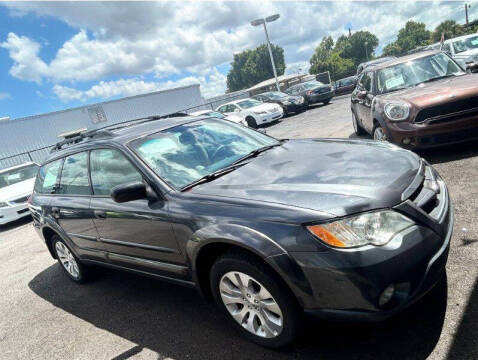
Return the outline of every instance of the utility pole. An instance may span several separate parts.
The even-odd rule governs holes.
[[[472,6],[466,3],[465,4],[465,10],[466,22],[466,26],[470,25],[469,24],[468,12],[468,8],[469,8]]]

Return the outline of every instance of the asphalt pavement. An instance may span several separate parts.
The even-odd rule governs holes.
[[[403,314],[384,323],[368,324],[323,322],[309,320],[303,326],[300,337],[293,346],[280,350],[267,350],[243,340],[222,318],[212,305],[201,299],[193,290],[139,276],[103,269],[96,280],[84,285],[77,285],[68,280],[36,235],[28,218],[0,227],[0,359],[275,359],[456,359],[478,359],[478,144],[467,144],[419,153],[435,166],[448,184],[455,210],[456,219],[447,269],[447,276],[423,299]],[[268,134],[283,138],[337,137],[353,139],[349,100],[347,96],[334,99],[329,105],[318,105],[303,113],[285,118],[281,122],[267,127]]]

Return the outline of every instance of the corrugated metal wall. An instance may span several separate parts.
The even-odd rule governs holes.
[[[57,112],[0,122],[0,159],[26,152],[30,152],[31,160],[28,154],[15,156],[8,159],[0,160],[0,169],[30,161],[41,162],[49,152],[49,149],[35,150],[54,145],[58,140],[58,134],[82,128],[92,129],[143,117],[155,115],[164,115],[201,106],[204,102],[201,96],[199,84],[189,86],[105,102]]]

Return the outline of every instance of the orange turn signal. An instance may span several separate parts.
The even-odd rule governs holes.
[[[317,237],[324,242],[332,246],[337,247],[346,247],[344,243],[336,237],[330,232],[326,229],[320,225],[314,225],[310,226],[307,226],[307,229],[311,232]]]

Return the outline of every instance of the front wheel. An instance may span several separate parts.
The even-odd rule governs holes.
[[[81,264],[80,262],[65,243],[58,235],[54,235],[52,239],[52,244],[57,258],[62,268],[69,278],[73,281],[77,283],[82,283],[86,282],[89,278],[89,273],[85,265]]]
[[[247,117],[246,120],[248,126],[255,129],[258,127],[257,123],[255,119],[251,117]]]
[[[373,136],[374,140],[381,141],[388,141],[388,139],[387,135],[385,131],[381,126],[382,125],[377,124],[374,129],[373,134]]]
[[[292,342],[297,332],[300,315],[297,305],[293,296],[276,274],[264,264],[254,258],[244,254],[228,253],[218,259],[211,269],[210,284],[216,302],[236,329],[245,337],[260,345],[275,348],[284,346]]]
[[[331,99],[326,99],[328,100],[323,101],[324,106],[325,105],[329,104],[329,103]]]

